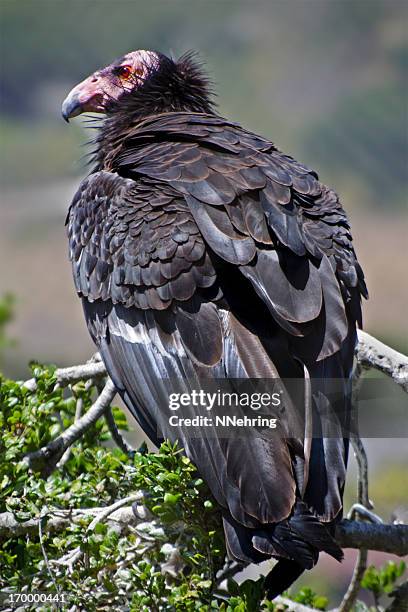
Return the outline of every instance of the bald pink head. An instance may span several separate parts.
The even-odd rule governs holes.
[[[159,55],[152,51],[138,50],[125,55],[108,66],[95,72],[86,79],[73,88],[65,99],[62,106],[62,115],[66,121],[85,112],[104,113],[108,104],[119,99],[124,94],[138,88],[144,81],[151,69],[159,65]]]

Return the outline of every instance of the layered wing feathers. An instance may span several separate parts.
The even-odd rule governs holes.
[[[73,265],[74,277],[78,293],[92,301],[99,299],[131,307],[160,310],[167,308],[174,300],[185,301],[192,297],[197,288],[211,287],[215,281],[215,271],[205,248],[205,244],[186,202],[174,190],[163,185],[158,186],[149,180],[141,181],[136,185],[134,181],[106,172],[98,172],[85,179],[75,197],[67,220],[70,245],[70,257]]]

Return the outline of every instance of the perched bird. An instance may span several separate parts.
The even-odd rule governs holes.
[[[208,484],[222,510],[227,552],[236,561],[257,563],[272,557],[279,559],[266,580],[267,595],[272,598],[288,587],[306,569],[314,567],[321,550],[340,560],[343,554],[333,538],[333,525],[341,518],[348,449],[342,428],[350,413],[350,383],[357,324],[361,326],[361,295],[367,296],[363,273],[353,249],[348,220],[336,194],[319,180],[316,173],[280,151],[273,143],[216,114],[210,84],[194,54],[188,53],[176,61],[158,52],[140,50],[129,53],[93,74],[70,91],[61,108],[66,121],[86,111],[104,114],[96,140],[92,171],[81,183],[67,215],[70,256],[76,289],[82,300],[88,329],[122,398],[148,437],[155,442],[175,435],[162,415],[168,412],[169,386],[174,379],[187,392],[202,379],[305,379],[304,404],[310,399],[315,438],[309,434],[271,438],[261,436],[191,437],[178,430],[182,446]],[[341,380],[339,400],[343,416],[335,426],[335,434],[325,435],[324,410],[328,407],[325,386],[332,379]]]

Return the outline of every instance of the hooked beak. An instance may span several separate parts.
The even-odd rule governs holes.
[[[69,122],[69,119],[76,116],[81,114],[83,111],[82,106],[77,95],[72,92],[66,97],[63,103],[61,111],[63,117],[66,122]]]
[[[83,113],[84,112],[92,112],[101,113],[105,112],[103,104],[104,98],[104,94],[101,88],[101,78],[95,74],[91,76],[73,88],[64,101],[62,105],[62,115],[65,121],[69,122],[70,119]]]

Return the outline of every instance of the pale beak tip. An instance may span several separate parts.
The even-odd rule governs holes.
[[[70,93],[64,101],[62,105],[62,110],[61,108],[62,116],[65,121],[69,123],[69,119],[78,115],[82,113],[82,105],[77,95]]]

